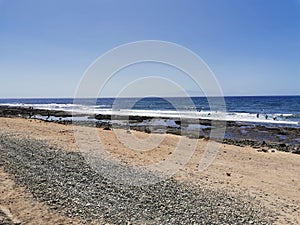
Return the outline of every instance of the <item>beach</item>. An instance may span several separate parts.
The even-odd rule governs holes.
[[[300,186],[300,177],[299,172],[300,165],[299,154],[280,151],[274,148],[254,148],[250,146],[239,146],[222,143],[216,158],[208,168],[201,172],[197,169],[201,157],[208,140],[204,138],[200,139],[190,160],[172,177],[158,183],[139,187],[132,187],[116,184],[104,176],[98,175],[87,165],[80,153],[74,134],[74,127],[70,124],[61,124],[33,119],[15,118],[0,118],[1,139],[1,176],[0,219],[8,224],[87,224],[171,224],[178,223],[185,224],[189,223],[232,224],[299,224]],[[123,133],[125,139],[134,137],[142,140],[146,139],[150,134],[143,132],[131,130],[130,133],[123,129],[108,129],[88,127],[82,129],[96,129],[106,150],[114,158],[125,163],[126,167],[147,165],[164,160],[170,155],[181,137],[188,143],[195,140],[188,137],[171,134],[165,134],[162,142],[155,149],[146,152],[134,151],[123,145],[116,136],[116,132]],[[84,141],[88,144],[92,143],[87,137]],[[159,136],[164,134],[155,134]]]
[[[282,1],[267,0],[261,1],[125,1],[18,1],[0,0],[0,181],[0,225],[192,225],[300,225],[300,43],[300,0]]]
[[[0,0],[0,181],[0,225],[63,225],[67,224],[130,225],[300,225],[300,44],[300,0],[288,1],[198,1],[69,1],[18,1]]]

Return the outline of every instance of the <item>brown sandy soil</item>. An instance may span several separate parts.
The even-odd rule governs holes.
[[[93,137],[94,128],[82,127],[76,132],[81,135],[74,138],[73,126],[50,123],[34,120],[0,118],[0,131],[46,141],[51,144],[70,151],[79,151],[77,144],[90,149],[94,149],[103,146],[110,156],[122,161],[136,165],[149,165],[167,160],[171,155],[175,155],[176,150],[188,149],[192,146],[196,147],[194,154],[186,165],[179,160],[178,165],[184,166],[174,177],[182,182],[189,182],[198,185],[204,185],[212,189],[225,189],[232,193],[242,193],[251,195],[274,213],[278,213],[277,224],[300,224],[300,155],[276,151],[260,152],[250,147],[241,147],[221,144],[216,160],[203,172],[198,171],[200,160],[203,156],[205,147],[209,144],[207,140],[198,140],[172,135],[153,134],[154,135],[133,131],[130,134],[123,130],[108,130],[97,129],[97,140]],[[28,218],[34,214],[38,214],[36,225],[39,219],[47,218],[47,221],[56,220],[62,224],[68,224],[69,220],[57,214],[48,212],[46,206],[39,203],[35,203],[26,195],[22,189],[14,187],[7,175],[2,170],[0,174],[1,190],[0,205],[11,210],[11,215],[16,219]],[[10,205],[20,206],[23,201],[29,215],[22,215]],[[178,152],[179,159],[184,156],[184,151]],[[40,211],[31,213],[29,209]],[[131,149],[124,145],[132,144]],[[4,196],[10,196],[8,201]],[[160,144],[151,146],[155,142]],[[150,147],[148,151],[142,150]],[[181,141],[182,145],[177,144]]]

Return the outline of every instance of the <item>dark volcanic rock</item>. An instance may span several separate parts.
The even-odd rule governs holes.
[[[95,119],[100,120],[127,120],[133,122],[143,122],[144,120],[148,120],[153,119],[153,117],[141,116],[130,116],[114,115],[109,115],[97,114],[99,115],[95,115]]]
[[[0,106],[0,117],[14,117],[33,118],[36,116],[43,116],[47,118],[51,116],[60,118],[53,122],[64,124],[69,124],[74,123],[78,125],[105,128],[105,129],[112,128],[130,129],[150,133],[165,133],[179,135],[184,135],[191,138],[211,138],[222,142],[239,146],[251,146],[255,148],[259,148],[263,147],[274,148],[281,151],[290,152],[297,154],[300,154],[300,127],[273,127],[269,125],[254,124],[230,121],[226,122],[222,121],[216,121],[197,119],[185,119],[175,118],[173,122],[180,127],[170,127],[158,125],[151,125],[151,121],[154,119],[170,119],[168,118],[156,118],[144,116],[119,116],[103,115],[101,114],[92,116],[88,115],[76,115],[79,116],[87,116],[91,119],[95,119],[98,121],[77,121],[73,122],[65,117],[72,117],[72,113],[62,111],[34,109],[31,107],[18,107]],[[211,129],[224,126],[226,123],[226,130],[224,138],[220,137],[210,137]],[[202,126],[207,126],[199,131],[194,131],[189,129],[190,124]],[[46,123],[51,121],[45,119]]]
[[[47,116],[66,117],[71,117],[72,115],[72,113],[63,111],[47,110],[39,109],[35,109],[31,107],[26,108],[24,107],[14,107],[4,106],[0,106],[0,116],[13,117],[18,117],[31,118],[31,117],[39,115],[40,116]]]

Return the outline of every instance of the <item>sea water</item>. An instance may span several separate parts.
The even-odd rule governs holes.
[[[85,99],[59,98],[36,98],[0,99],[0,105],[4,105],[24,107],[32,107],[38,109],[55,110],[59,110],[90,115],[98,114],[115,115],[131,115],[155,117],[174,118],[184,118],[235,121],[254,123],[262,123],[275,125],[285,125],[300,126],[300,96],[236,96],[234,97],[224,97],[224,101],[225,105],[222,105],[223,98],[215,97],[193,97],[189,98],[183,97],[161,98],[123,98],[119,99],[111,98]]]

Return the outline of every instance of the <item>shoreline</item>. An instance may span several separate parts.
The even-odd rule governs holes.
[[[255,123],[231,121],[219,121],[204,119],[181,119],[171,118],[172,126],[167,126],[165,122],[171,119],[167,117],[161,117],[159,118],[147,116],[118,116],[104,115],[100,114],[96,115],[77,114],[73,115],[71,112],[39,109],[20,107],[0,106],[0,117],[6,117],[34,119],[39,119],[43,121],[64,124],[73,124],[85,126],[94,126],[100,128],[109,129],[114,128],[140,131],[148,133],[164,133],[185,136],[198,139],[209,138],[218,142],[230,144],[238,146],[250,146],[258,149],[264,152],[275,149],[286,152],[291,152],[296,154],[300,154],[300,140],[299,135],[300,131],[300,127],[279,125],[275,126],[271,124]],[[226,126],[226,131],[223,138],[214,137],[210,136],[211,130],[219,127],[222,129]],[[76,118],[84,117],[87,120],[72,121],[72,115]],[[198,126],[196,129],[188,129],[190,124]],[[159,121],[159,124],[153,124],[153,121]]]

